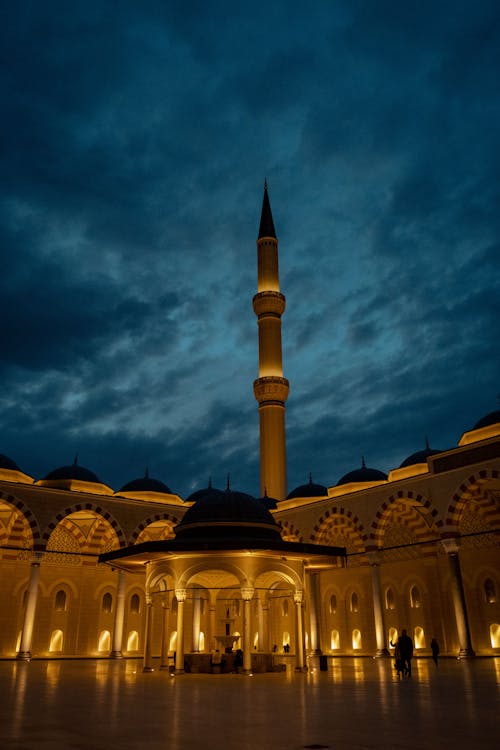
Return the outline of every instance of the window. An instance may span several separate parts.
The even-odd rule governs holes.
[[[105,613],[111,613],[112,611],[112,595],[108,592],[104,594],[102,601],[102,611]]]
[[[284,616],[284,617],[288,616],[289,610],[289,604],[287,599],[284,599],[282,603],[282,616]]]
[[[337,630],[332,630],[331,633],[331,641],[330,646],[331,650],[336,650],[340,648],[340,642],[339,631]]]
[[[414,639],[415,649],[420,649],[425,648],[425,636],[424,631],[422,627],[417,626],[414,631]]]
[[[421,597],[419,589],[416,585],[411,587],[410,594],[410,606],[413,608],[421,608]]]
[[[386,597],[385,595],[386,605],[386,609],[389,610],[394,610],[395,608],[395,599],[393,590],[389,587],[386,591]]]
[[[127,651],[131,652],[139,650],[139,641],[138,632],[134,630],[129,632],[127,642]]]
[[[49,652],[61,652],[63,649],[63,631],[59,629],[52,631],[49,648]]]
[[[358,601],[358,596],[356,592],[353,592],[351,596],[350,607],[351,612],[356,613],[358,612],[358,606],[359,608]]]
[[[58,590],[55,596],[54,605],[54,609],[59,612],[62,612],[66,610],[66,592],[63,590]]]
[[[99,636],[98,643],[98,652],[105,652],[110,651],[110,632],[107,630],[102,630]]]
[[[140,613],[140,599],[138,594],[134,594],[131,596],[130,603],[130,612],[136,614]]]
[[[484,590],[486,603],[491,604],[496,603],[497,599],[495,583],[492,579],[489,578],[484,581]]]
[[[388,636],[388,640],[389,644],[396,644],[398,636],[398,632],[396,628],[392,627],[389,630]]]
[[[354,650],[356,650],[361,649],[362,645],[361,633],[358,629],[354,629],[352,633],[352,646]]]
[[[330,614],[336,614],[337,608],[337,599],[335,594],[332,594],[330,598],[330,604],[329,608]]]

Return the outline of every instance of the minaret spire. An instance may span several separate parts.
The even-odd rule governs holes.
[[[254,383],[254,393],[259,405],[260,429],[261,496],[266,493],[279,500],[284,500],[287,494],[286,477],[285,403],[288,396],[289,382],[283,377],[281,331],[281,317],[285,309],[286,301],[279,288],[278,245],[270,204],[266,179],[264,186],[264,194],[257,246],[258,266],[258,292],[253,299],[253,307],[258,319],[259,343],[259,377]]]

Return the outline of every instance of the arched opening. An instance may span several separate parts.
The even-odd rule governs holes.
[[[485,599],[486,603],[491,604],[496,603],[497,599],[496,588],[494,581],[490,578],[487,578],[484,583],[484,591]]]
[[[354,592],[351,594],[350,605],[350,611],[353,613],[358,613],[359,605],[358,593]]]
[[[290,648],[290,634],[288,631],[284,631],[282,637],[282,646],[286,653]]]
[[[138,614],[140,611],[140,598],[138,594],[135,593],[131,596],[130,601],[130,612],[133,614]]]
[[[139,638],[138,633],[135,629],[129,632],[127,640],[127,652],[134,652],[139,650]]]
[[[500,648],[500,625],[497,623],[492,623],[490,626],[490,639],[492,648]]]
[[[259,633],[257,632],[256,631],[254,635],[253,644],[254,650],[258,650],[259,640]]]
[[[173,631],[171,634],[169,642],[169,652],[175,652],[176,648],[177,640],[177,631]]]
[[[288,599],[284,599],[282,602],[282,616],[284,617],[288,616],[289,610],[289,606]]]
[[[234,642],[233,648],[237,648],[235,649],[241,648],[241,634],[237,631],[236,630],[233,634]]]
[[[335,629],[331,631],[331,633],[330,646],[331,650],[338,650],[340,647],[340,640],[339,631]]]
[[[413,585],[410,590],[410,604],[411,608],[421,608],[421,596],[419,588],[415,585]]]
[[[200,631],[199,638],[199,650],[202,652],[206,651],[205,650],[205,636],[204,632]]]
[[[66,605],[67,599],[66,592],[61,589],[56,592],[54,603],[54,607],[55,611],[62,612],[66,611]]]
[[[337,608],[337,598],[335,594],[332,594],[330,598],[329,610],[330,614],[336,614]]]
[[[102,601],[102,609],[103,613],[111,613],[112,611],[112,595],[108,592],[104,594]]]
[[[53,653],[58,652],[62,652],[63,648],[63,632],[61,629],[57,629],[52,632],[50,640],[49,652]]]
[[[111,641],[110,634],[109,630],[104,630],[99,634],[98,645],[98,652],[110,652],[110,645]]]
[[[393,590],[391,588],[387,588],[385,594],[385,601],[386,609],[389,610],[394,610],[395,608],[395,599]]]
[[[390,628],[389,629],[388,636],[388,640],[389,644],[394,643],[392,644],[396,644],[398,636],[398,632],[396,628],[392,627]]]
[[[354,629],[352,632],[352,646],[353,650],[358,650],[362,648],[362,642],[361,633],[359,629]]]
[[[415,649],[422,649],[426,647],[425,640],[425,636],[423,628],[417,625],[414,630],[414,639]]]

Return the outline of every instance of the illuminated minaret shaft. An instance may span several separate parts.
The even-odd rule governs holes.
[[[253,299],[253,307],[258,319],[259,343],[259,377],[254,383],[254,393],[259,405],[260,429],[260,458],[261,496],[265,494],[278,500],[284,500],[287,494],[286,469],[285,405],[289,390],[289,383],[283,376],[281,336],[281,317],[285,309],[286,300],[279,287],[278,252],[278,245],[271,211],[266,183],[264,187],[264,193],[259,233],[257,241],[258,265],[258,292]]]

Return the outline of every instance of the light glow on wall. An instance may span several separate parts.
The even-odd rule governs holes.
[[[63,631],[59,629],[52,631],[49,648],[49,652],[61,652],[63,649]]]
[[[362,645],[361,633],[359,629],[354,629],[352,633],[352,646],[354,650],[358,650],[361,649]]]
[[[110,642],[111,644],[110,634],[109,630],[102,630],[99,636],[98,643],[98,652],[105,652],[110,651]]]
[[[497,623],[492,623],[490,626],[490,636],[491,644],[492,648],[500,648],[500,625]]]
[[[138,633],[135,629],[129,632],[127,640],[127,651],[131,652],[139,650],[139,638]]]
[[[331,631],[331,642],[330,646],[331,650],[336,650],[340,648],[340,640],[339,631],[335,629]]]
[[[424,630],[421,626],[417,626],[414,631],[414,643],[416,649],[421,649],[426,647]]]

